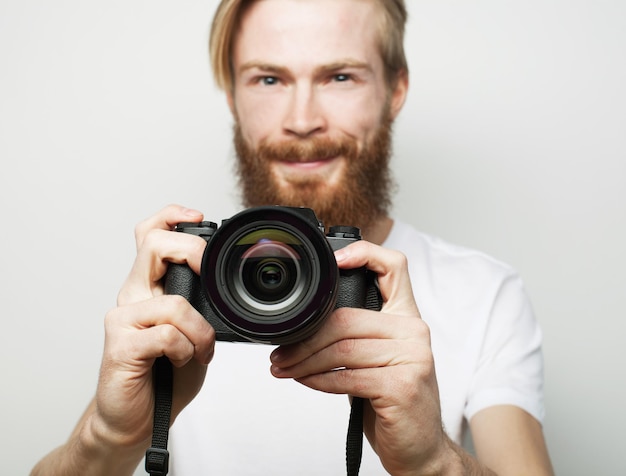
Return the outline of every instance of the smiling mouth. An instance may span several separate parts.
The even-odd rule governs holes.
[[[296,174],[321,174],[329,178],[338,168],[341,162],[342,156],[339,155],[322,158],[314,158],[302,160],[303,159],[290,161],[291,160],[278,161],[277,164],[286,171],[291,171]]]
[[[338,158],[337,155],[333,157],[317,158],[312,159],[296,160],[285,160],[280,162],[284,163],[289,166],[300,168],[314,168],[329,163]]]
[[[325,181],[332,180],[339,172],[342,168],[343,160],[343,156],[339,155],[326,158],[318,158],[307,160],[278,160],[274,161],[275,169],[279,176],[289,180],[310,180],[316,177]]]

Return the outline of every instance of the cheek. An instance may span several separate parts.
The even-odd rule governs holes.
[[[329,127],[340,130],[346,134],[362,141],[371,139],[381,125],[384,115],[385,103],[385,99],[377,97],[373,94],[354,95],[350,98],[341,97],[329,98],[326,105],[326,110],[329,111],[328,116],[330,118]]]
[[[270,138],[274,134],[280,129],[280,108],[276,101],[272,101],[262,97],[244,97],[236,99],[235,105],[236,119],[240,126],[244,138],[255,148],[262,140]]]

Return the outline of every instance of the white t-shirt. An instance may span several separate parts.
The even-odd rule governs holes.
[[[543,417],[543,363],[541,351],[541,334],[519,275],[509,267],[480,252],[452,245],[422,233],[397,220],[383,246],[402,251],[408,258],[410,275],[416,300],[423,318],[429,324],[440,394],[444,427],[451,438],[460,443],[466,423],[477,411],[493,405],[508,404],[519,406],[541,421]],[[349,413],[348,397],[314,391],[290,380],[281,380],[271,377],[269,357],[272,347],[258,344],[237,344],[217,342],[214,361],[209,366],[204,386],[198,396],[180,415],[170,431],[171,474],[175,476],[218,475],[345,475],[345,442]],[[360,475],[387,474],[364,438],[364,452]]]

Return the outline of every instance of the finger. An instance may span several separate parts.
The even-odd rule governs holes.
[[[199,211],[183,207],[179,205],[173,204],[167,206],[154,215],[139,223],[135,228],[135,237],[137,249],[141,247],[145,238],[150,231],[155,229],[166,230],[172,230],[177,223],[186,222],[200,222],[203,218],[203,214]]]
[[[196,310],[181,296],[164,296],[114,309],[105,317],[105,330],[111,344],[108,349],[115,359],[123,361],[149,361],[165,354],[177,363],[184,363],[192,357],[202,363],[209,363],[214,352],[215,333],[213,329],[200,313]],[[123,339],[119,336],[124,333],[128,334]]]
[[[273,365],[271,369],[273,375],[282,378],[301,378],[306,376],[344,368],[355,369],[390,367],[409,363],[415,352],[415,343],[411,341],[403,341],[384,339],[344,339],[336,342],[292,366],[284,367]]]
[[[143,349],[145,359],[154,359],[161,356],[167,356],[174,366],[181,367],[190,361],[194,356],[195,347],[191,341],[177,328],[168,324],[162,324],[144,330],[136,334],[134,345]]]
[[[351,269],[364,266],[378,275],[379,286],[384,303],[382,311],[391,313],[409,315],[420,315],[415,301],[408,270],[408,263],[405,255],[398,251],[387,249],[362,240],[353,243],[335,252],[335,256],[339,267],[343,269]]]
[[[325,357],[326,350],[316,357],[325,362],[328,368],[320,370],[318,359],[309,359],[293,367],[285,369],[271,368],[273,375],[278,378],[291,378],[311,388],[329,393],[345,394],[372,399],[383,398],[392,399],[411,391],[434,379],[434,361],[429,347],[425,346],[420,347],[411,342],[395,343],[391,346],[378,342],[365,342],[353,345],[354,352],[345,359],[335,359],[332,349],[328,349],[330,358]],[[350,362],[348,366],[337,365],[340,361]],[[377,357],[373,352],[380,352],[384,357]],[[389,399],[386,403],[393,403]]]
[[[314,361],[320,352],[343,341],[352,341],[361,339],[380,340],[390,340],[395,343],[406,341],[430,345],[430,336],[429,329],[424,321],[413,316],[407,316],[385,315],[375,311],[347,308],[341,308],[334,311],[320,329],[310,337],[296,344],[280,347],[274,350],[271,355],[271,361],[276,366],[284,369],[300,363],[308,359]],[[324,369],[323,365],[315,369],[307,367],[308,371],[322,371],[341,366],[351,366],[351,362],[339,361]],[[343,342],[338,349],[339,355],[348,353],[351,344]]]
[[[327,393],[344,394],[371,400],[385,399],[403,403],[403,395],[408,395],[411,389],[416,388],[416,380],[411,368],[407,366],[395,367],[393,372],[388,368],[381,367],[362,369],[337,369],[322,373],[310,375],[294,379],[300,383],[310,388]],[[388,401],[392,406],[394,402]]]
[[[203,252],[206,247],[206,241],[198,236],[184,233],[174,233],[169,231],[153,229],[145,237],[142,247],[138,250],[136,259],[125,283],[118,297],[118,304],[123,305],[142,300],[148,299],[156,295],[162,294],[162,279],[167,271],[168,263],[187,264],[196,273],[200,273],[201,261]]]

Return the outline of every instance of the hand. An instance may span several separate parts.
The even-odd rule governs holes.
[[[157,357],[166,355],[174,365],[174,387],[172,407],[172,421],[199,391],[214,350],[215,334],[213,329],[199,313],[181,296],[164,296],[161,281],[167,270],[167,262],[186,263],[195,271],[199,271],[202,254],[206,244],[202,238],[182,233],[171,233],[173,226],[181,221],[194,222],[202,220],[202,214],[176,206],[169,206],[136,227],[137,256],[134,265],[118,297],[118,306],[107,314],[105,321],[105,346],[96,396],[78,423],[67,442],[47,455],[33,469],[30,475],[131,475],[150,443],[154,405],[152,375],[152,366]]]
[[[386,469],[392,474],[422,474],[425,469],[436,469],[447,442],[442,426],[439,396],[430,341],[429,329],[421,317],[413,295],[405,257],[399,252],[388,250],[364,241],[360,241],[338,251],[336,256],[339,267],[347,269],[364,266],[377,273],[384,304],[380,313],[368,310],[344,308],[335,310],[317,333],[302,342],[276,349],[271,355],[273,375],[280,378],[292,378],[313,389],[333,393],[341,393],[368,399],[364,421],[364,431]]]
[[[194,222],[202,220],[202,214],[176,206],[169,206],[136,227],[137,256],[132,269],[118,296],[118,307],[109,312],[105,320],[105,347],[92,422],[96,434],[110,445],[132,447],[136,446],[147,447],[152,432],[153,400],[152,365],[157,357],[166,355],[174,364],[174,386],[172,410],[172,421],[200,390],[208,364],[213,356],[215,336],[213,329],[199,313],[182,297],[164,295],[161,282],[167,270],[167,262],[187,263],[195,272],[199,272],[201,259],[206,243],[202,238],[188,234],[171,232],[174,225],[183,221]]]

